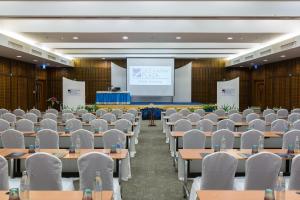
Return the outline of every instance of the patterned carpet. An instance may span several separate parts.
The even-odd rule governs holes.
[[[136,157],[131,160],[132,179],[122,184],[122,188],[123,200],[179,200],[183,199],[183,191],[181,182],[177,178],[177,172],[175,172],[171,158],[168,150],[168,146],[165,142],[165,137],[162,131],[162,125],[160,121],[156,121],[157,127],[148,127],[147,121],[143,121],[141,129],[141,133],[139,139],[139,143],[136,147],[137,151]]]

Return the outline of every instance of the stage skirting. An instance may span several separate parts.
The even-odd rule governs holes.
[[[100,104],[111,105],[111,104],[118,105],[125,105],[130,104],[131,100],[131,97],[129,92],[109,92],[97,91],[96,96],[96,104]]]

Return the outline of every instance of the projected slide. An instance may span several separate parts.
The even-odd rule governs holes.
[[[129,84],[132,85],[171,85],[172,83],[172,67],[166,66],[130,66],[129,71]]]

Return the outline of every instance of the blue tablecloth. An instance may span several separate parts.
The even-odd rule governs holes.
[[[131,97],[129,92],[97,92],[96,95],[96,104],[130,104],[131,101]]]

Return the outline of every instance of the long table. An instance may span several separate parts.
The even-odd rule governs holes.
[[[81,191],[30,191],[30,200],[64,200],[68,199],[73,200],[82,200],[83,194],[83,192]],[[113,198],[113,192],[111,191],[102,191],[102,200],[112,200]],[[7,193],[7,191],[0,191],[0,199],[2,200],[6,200],[10,197],[9,196]]]
[[[130,104],[131,100],[131,97],[129,92],[117,92],[101,91],[97,91],[96,94],[96,104]]]

